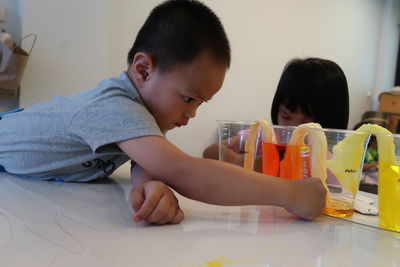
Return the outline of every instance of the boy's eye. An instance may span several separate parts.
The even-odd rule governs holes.
[[[190,103],[196,99],[187,96],[183,96],[183,101],[186,103]]]

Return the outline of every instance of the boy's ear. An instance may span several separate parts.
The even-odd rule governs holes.
[[[149,78],[150,73],[152,72],[154,67],[153,62],[151,56],[146,53],[142,52],[140,52],[135,54],[134,58],[129,68],[129,73],[131,78],[136,86],[141,86],[144,82],[148,80]]]

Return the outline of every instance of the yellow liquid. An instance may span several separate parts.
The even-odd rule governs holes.
[[[327,203],[325,208],[322,211],[323,214],[330,215],[336,217],[349,217],[353,215],[353,208],[351,203],[337,200],[331,200],[331,202]]]
[[[379,206],[379,218],[381,227],[389,230],[400,231],[400,165],[396,165],[383,162],[379,162],[379,184],[378,188]]]

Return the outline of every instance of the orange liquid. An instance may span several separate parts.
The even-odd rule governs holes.
[[[351,203],[342,201],[335,200],[331,200],[331,202],[326,204],[326,206],[321,213],[337,217],[349,217],[353,215],[353,208]]]
[[[301,149],[305,146],[295,145],[284,145],[274,144],[263,142],[262,145],[262,173],[273,176],[280,177],[293,180],[294,179],[299,179],[305,177],[309,172],[309,157],[302,156]]]

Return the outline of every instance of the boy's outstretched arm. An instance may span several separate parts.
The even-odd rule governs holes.
[[[292,181],[269,176],[255,172],[248,171],[243,168],[227,163],[214,160],[190,157],[164,138],[155,136],[147,136],[128,140],[117,143],[123,151],[152,176],[169,185],[184,196],[207,203],[221,205],[272,205],[284,207],[293,214],[306,219],[312,219],[316,217],[325,205],[326,192],[320,180],[316,178],[301,179]]]
[[[149,223],[160,224],[170,223],[173,224],[181,222],[185,216],[180,208],[178,201],[173,192],[167,185],[160,181],[156,181],[138,165],[132,162],[131,173],[131,181],[133,186],[129,196],[130,203],[135,212],[133,219],[136,222],[143,220]]]

